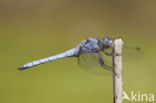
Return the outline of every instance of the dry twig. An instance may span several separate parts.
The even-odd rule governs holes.
[[[114,93],[114,103],[122,103],[122,47],[123,43],[121,38],[118,38],[114,41],[113,46],[113,55],[114,53],[113,58],[113,87],[114,91],[113,89]]]

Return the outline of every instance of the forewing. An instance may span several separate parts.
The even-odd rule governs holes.
[[[122,51],[122,55],[123,61],[128,62],[141,60],[143,58],[144,54],[141,48],[140,47],[130,46],[124,45]],[[107,60],[109,64],[112,63],[112,56],[108,56],[100,52],[101,53],[104,60],[105,61],[107,62]],[[110,49],[105,49],[105,53],[106,52],[111,54],[112,52],[112,47],[108,48]]]
[[[144,55],[144,54],[141,48],[139,47],[125,46],[123,48],[123,53],[121,54],[123,54],[122,58],[123,56],[123,61],[129,62],[132,61],[137,61],[142,59]]]

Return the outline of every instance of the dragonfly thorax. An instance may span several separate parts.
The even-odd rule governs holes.
[[[79,44],[78,49],[79,53],[77,54],[88,53],[98,52],[104,49],[103,43],[102,40],[94,38],[88,38],[86,39],[80,43],[80,46]]]

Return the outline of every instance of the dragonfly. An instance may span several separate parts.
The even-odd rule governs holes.
[[[73,57],[78,58],[78,63],[82,68],[95,68],[99,65],[103,72],[103,70],[110,71],[112,71],[112,67],[110,62],[105,59],[106,56],[112,57],[112,53],[107,51],[107,50],[111,49],[113,44],[113,40],[108,37],[105,37],[101,39],[97,38],[87,38],[80,43],[77,47],[64,52],[63,53],[52,56],[42,59],[30,62],[18,68],[18,70],[22,70],[21,71],[37,65],[41,64],[55,60],[68,57]],[[138,50],[140,49],[138,48],[137,48]],[[89,69],[91,70],[93,69]]]

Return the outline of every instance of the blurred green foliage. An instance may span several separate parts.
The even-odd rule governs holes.
[[[101,38],[105,36],[115,37],[122,36],[125,44],[141,47],[144,53],[143,59],[133,61],[135,62],[129,62],[123,61],[123,74],[124,90],[129,93],[132,90],[137,92],[139,91],[143,93],[152,93],[156,95],[156,85],[155,78],[156,70],[155,61],[156,55],[155,53],[156,49],[155,45],[156,31],[156,17],[155,8],[156,10],[155,2],[149,1],[128,1],[98,0],[94,1],[86,0],[43,0],[35,1],[37,0],[20,0],[22,1],[0,0],[0,48],[1,46],[0,55],[1,59],[0,72],[0,103],[59,103],[113,103],[113,97],[112,76],[106,76],[96,75],[83,71],[77,64],[77,59],[73,58],[67,58],[58,60],[31,68],[21,72],[16,70],[18,67],[28,62],[60,53],[77,46],[82,40],[88,37],[94,37]],[[124,100],[124,103],[128,103],[130,101]]]

